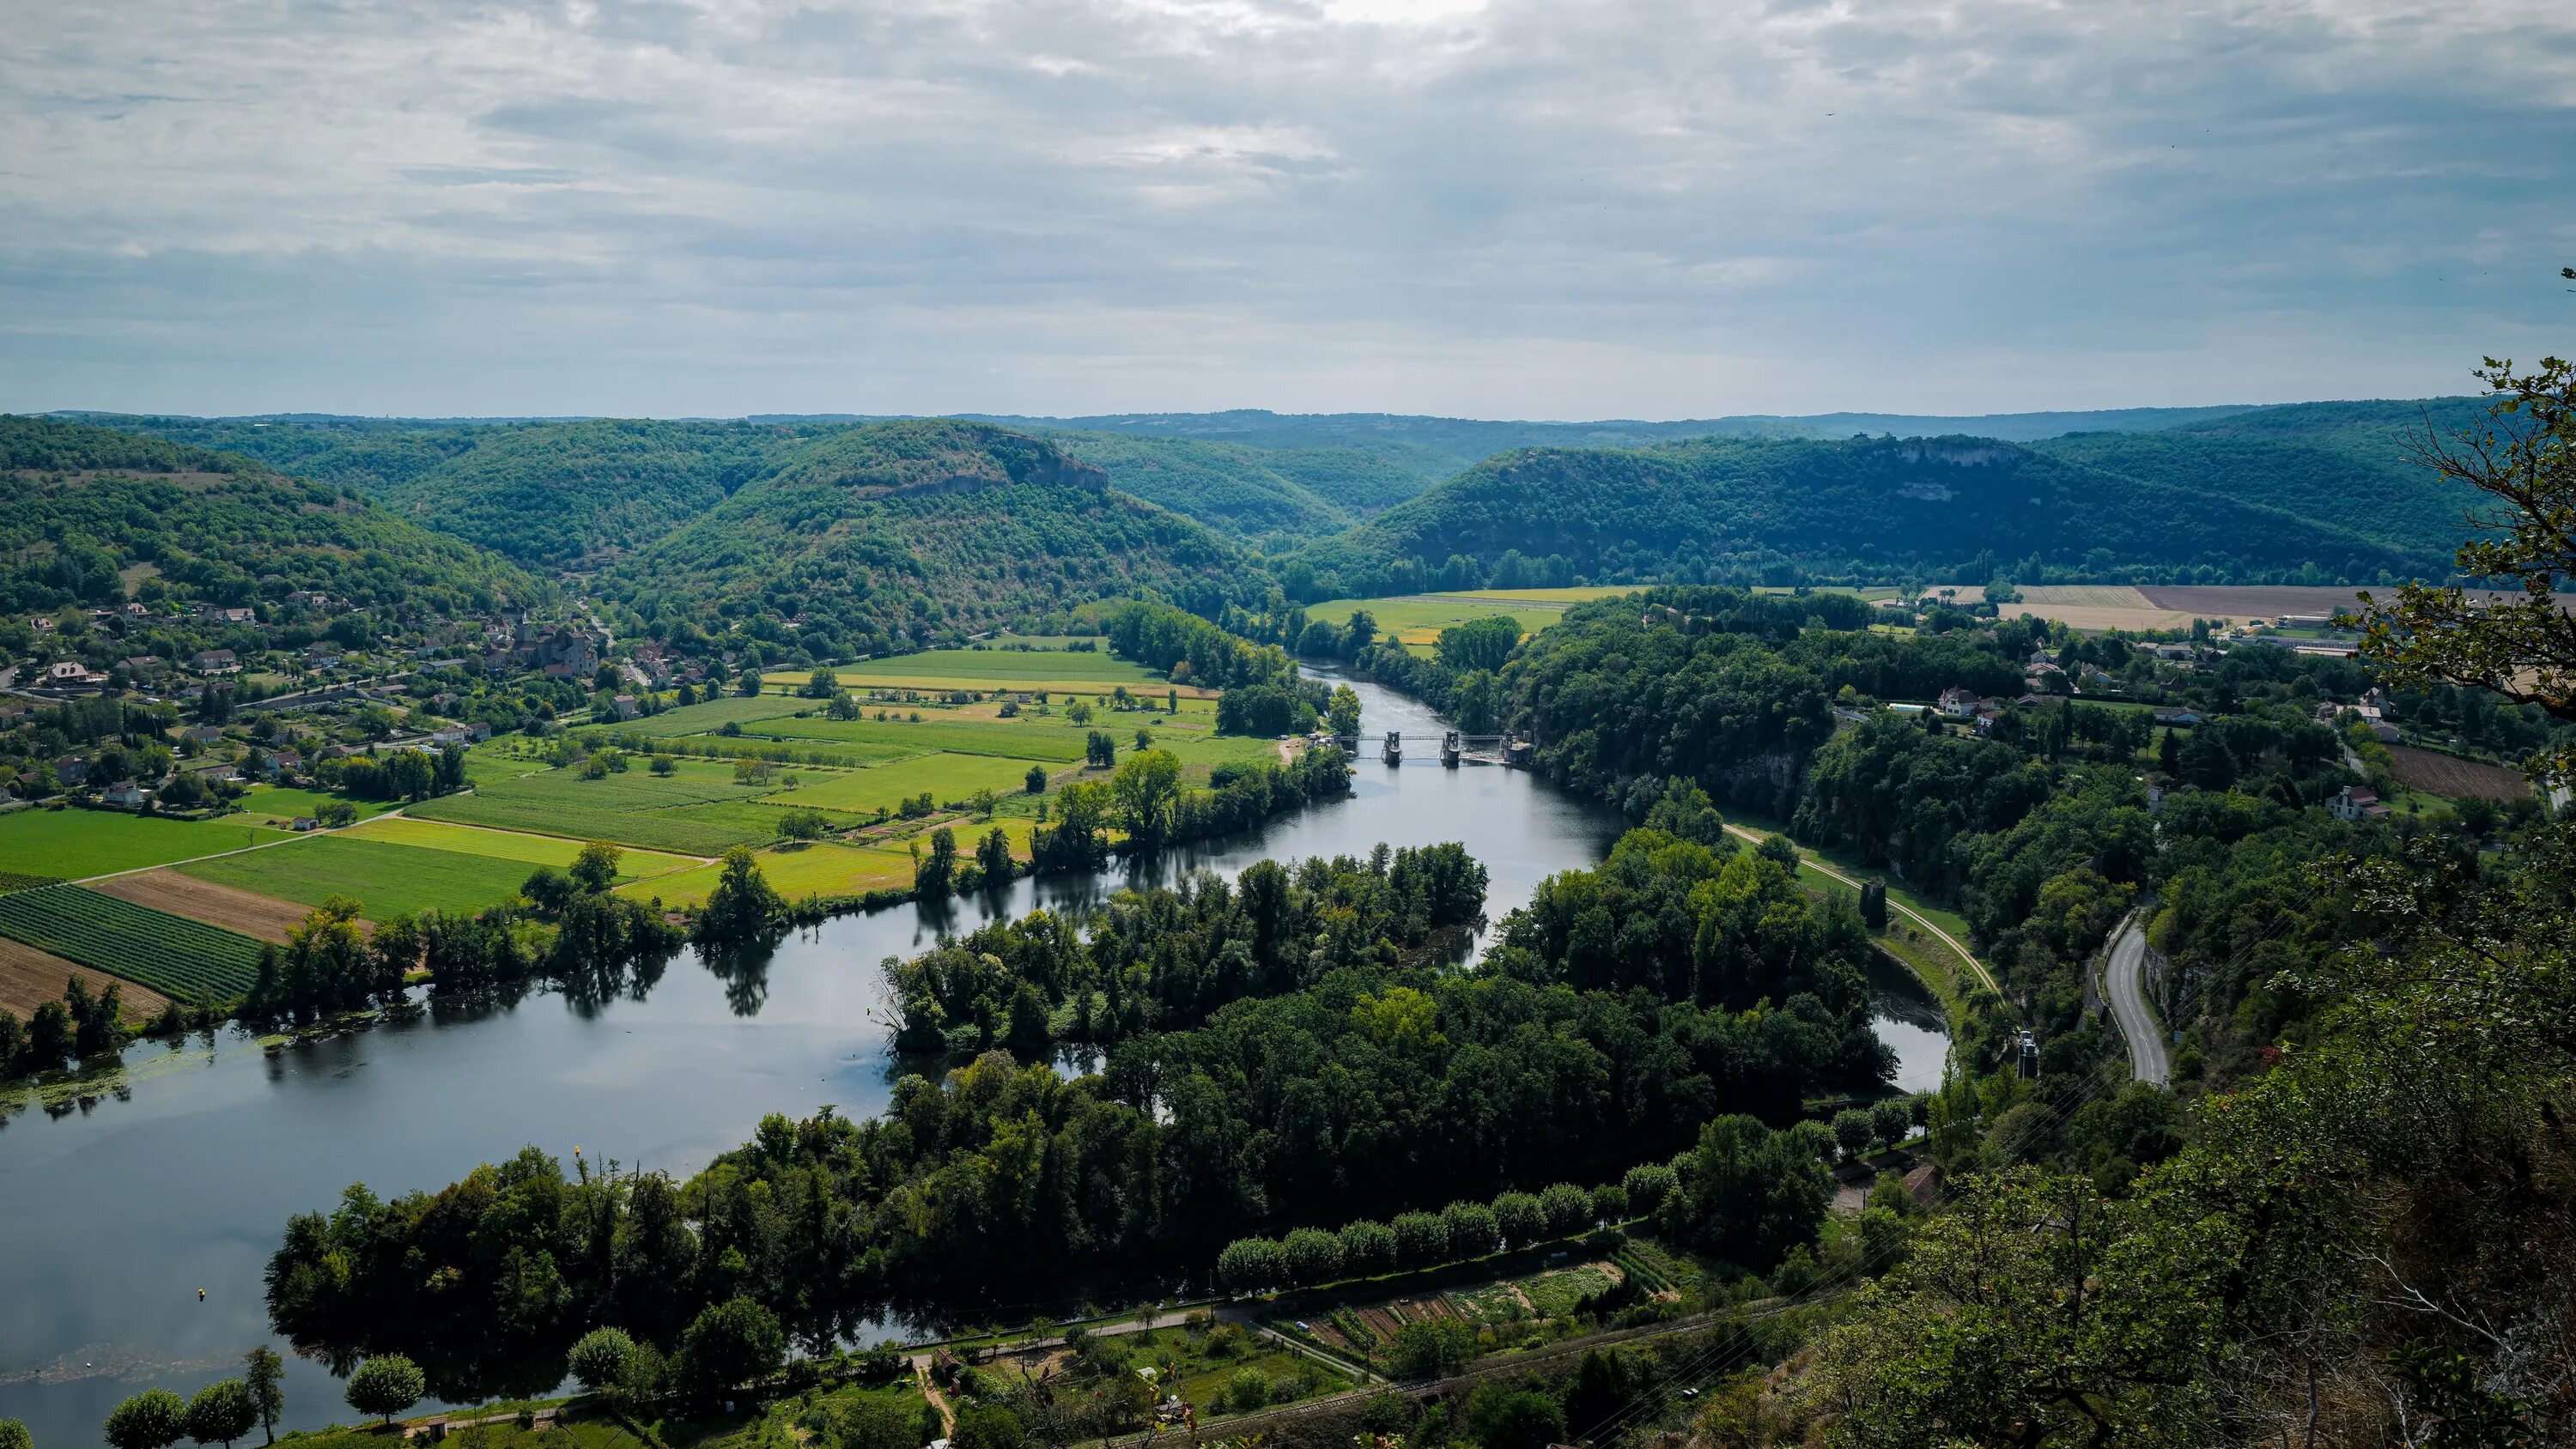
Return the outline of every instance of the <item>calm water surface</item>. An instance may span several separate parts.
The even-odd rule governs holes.
[[[237,1371],[242,1353],[269,1340],[260,1274],[290,1214],[329,1208],[345,1185],[362,1180],[383,1196],[439,1187],[524,1145],[687,1175],[742,1139],[765,1112],[805,1115],[827,1103],[854,1117],[878,1110],[891,1083],[878,963],[994,917],[1097,899],[1124,885],[1204,867],[1229,876],[1258,859],[1366,853],[1375,846],[1461,841],[1490,871],[1489,917],[1523,903],[1545,875],[1598,860],[1619,832],[1615,814],[1567,797],[1527,774],[1483,766],[1446,770],[1419,746],[1400,769],[1364,757],[1349,801],[1305,811],[1247,837],[1175,853],[1149,870],[1016,885],[989,898],[835,920],[785,942],[758,977],[727,981],[683,953],[642,994],[589,1004],[542,992],[505,1006],[445,1009],[269,1056],[232,1033],[174,1054],[161,1045],[132,1048],[126,1089],[58,1116],[33,1108],[0,1124],[0,1417],[25,1419],[41,1449],[98,1445],[100,1421],[117,1400],[150,1384],[185,1391]],[[1944,1048],[1937,1011],[1901,972],[1880,982],[1882,1033],[1899,1051],[1905,1086],[1936,1085]],[[334,1378],[289,1355],[287,1428],[351,1420]],[[1438,717],[1416,703],[1363,683],[1364,731],[1436,732]]]

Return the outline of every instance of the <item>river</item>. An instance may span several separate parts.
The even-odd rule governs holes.
[[[542,991],[505,1006],[445,1009],[267,1055],[239,1035],[130,1048],[125,1087],[59,1115],[32,1108],[0,1124],[0,1418],[24,1419],[40,1449],[98,1445],[102,1418],[118,1399],[152,1384],[184,1392],[236,1371],[246,1350],[268,1340],[261,1272],[290,1214],[330,1208],[344,1186],[361,1180],[383,1196],[438,1187],[523,1145],[686,1175],[740,1141],[765,1112],[872,1114],[891,1087],[878,964],[993,916],[1092,901],[1119,887],[1204,867],[1229,876],[1258,859],[1368,853],[1375,846],[1461,841],[1489,870],[1488,916],[1497,921],[1550,873],[1599,860],[1620,830],[1614,813],[1567,796],[1527,773],[1486,766],[1445,769],[1420,746],[1397,768],[1363,757],[1350,799],[1283,818],[1250,836],[1175,852],[1149,868],[1017,884],[994,897],[837,919],[785,941],[758,979],[725,981],[684,953],[641,995],[585,1004]],[[1901,1086],[1936,1085],[1946,1045],[1928,997],[1900,973],[1876,979],[1882,1033],[1899,1052]],[[285,1429],[354,1419],[325,1370],[289,1355]],[[1438,733],[1440,720],[1418,702],[1360,682],[1365,735]]]

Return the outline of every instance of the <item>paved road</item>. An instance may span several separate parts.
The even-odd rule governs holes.
[[[2144,991],[2144,969],[2147,945],[2144,928],[2145,910],[2134,911],[2111,946],[2104,973],[2104,989],[2120,1031],[2128,1045],[2135,1080],[2161,1086],[2168,1085],[2170,1068],[2165,1037],[2146,1001]]]
[[[1888,908],[1923,929],[1948,946],[1970,968],[1989,991],[2000,997],[2000,988],[1983,963],[1954,936],[1912,908],[1895,899],[1891,893],[1887,902]],[[1830,878],[1858,890],[1860,882],[1810,853],[1801,852],[1803,862]],[[1729,824],[1722,827],[1729,833],[1750,843],[1759,844],[1766,836],[1750,829]]]

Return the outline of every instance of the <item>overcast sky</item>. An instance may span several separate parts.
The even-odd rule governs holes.
[[[1482,3],[1471,0],[812,0],[663,0],[523,6],[411,0],[7,0],[0,41],[0,408],[452,414],[1378,410],[1498,417],[1682,417],[1843,409],[1948,413],[2458,393],[2481,354],[2567,351],[2576,309],[2557,268],[2576,261],[2576,5],[2564,0],[2325,0],[2321,3]]]

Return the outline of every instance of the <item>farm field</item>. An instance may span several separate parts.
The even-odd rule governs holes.
[[[97,882],[93,888],[124,900],[269,941],[286,942],[290,930],[305,919],[309,906],[182,873],[179,869],[167,867],[116,876]]]
[[[395,802],[358,801],[326,791],[262,785],[247,791],[238,802],[245,816],[252,821],[284,828],[298,817],[314,817],[326,803],[341,801],[355,808],[361,819],[376,816],[394,808]]]
[[[818,707],[816,701],[771,694],[755,697],[729,697],[668,709],[642,720],[628,722],[653,732],[680,735],[715,731],[728,722],[742,724],[794,714],[799,710]]]
[[[1003,795],[1022,793],[1030,764],[1048,762],[961,754],[935,754],[908,760],[896,765],[825,775],[803,775],[796,787],[767,797],[765,803],[788,807],[808,807],[861,814],[898,808],[904,799],[928,791],[939,804],[965,799],[981,787]]]
[[[44,1002],[61,1000],[67,978],[80,977],[94,994],[103,992],[116,978],[5,937],[0,937],[0,1007],[24,1021]],[[168,999],[134,982],[122,982],[125,1016],[147,1018],[158,1014]]]
[[[334,894],[359,901],[364,918],[376,921],[432,909],[473,911],[513,895],[532,870],[525,864],[333,834],[306,839],[259,852],[189,863],[176,868],[183,876],[312,908]]]
[[[712,856],[737,843],[758,843],[762,837],[733,825],[690,819],[680,813],[685,806],[749,799],[769,787],[734,784],[731,765],[683,760],[674,776],[658,777],[639,764],[624,773],[588,781],[569,768],[479,784],[473,793],[439,798],[411,807],[410,816],[583,840],[604,839],[651,849]]]
[[[310,907],[337,893],[358,900],[367,919],[376,920],[431,910],[474,911],[511,897],[538,865],[567,863],[577,846],[567,840],[561,860],[531,861],[509,855],[466,852],[366,837],[352,832],[313,837],[261,851],[191,863],[178,869],[185,876]],[[665,856],[645,856],[664,870],[692,863]],[[621,878],[632,878],[638,862],[623,860]]]
[[[1365,609],[1376,622],[1380,634],[1395,637],[1414,653],[1428,652],[1443,628],[1507,613],[1519,623],[1524,633],[1534,633],[1562,620],[1565,603],[1535,599],[1524,591],[1488,596],[1468,594],[1421,595],[1371,599],[1338,599],[1309,606],[1308,618],[1345,626],[1353,613]]]
[[[826,842],[761,852],[758,860],[772,888],[790,901],[810,895],[824,896],[861,895],[876,889],[910,887],[916,869],[908,850],[849,846]],[[623,886],[616,893],[638,900],[658,898],[668,907],[703,905],[721,874],[721,865],[708,865]]]
[[[991,650],[933,650],[832,667],[842,686],[857,691],[873,686],[959,689],[983,686],[1025,690],[1045,689],[1100,693],[1122,683],[1133,688],[1170,688],[1166,678],[1140,665],[1111,655],[1105,648],[1097,652]],[[770,671],[764,678],[773,687],[799,689],[809,681],[812,671]],[[1208,693],[1183,687],[1183,693]]]
[[[920,722],[868,719],[841,721],[819,718],[767,720],[742,727],[744,737],[865,744],[906,755],[950,754],[999,756],[1064,763],[1084,758],[1085,729],[1064,724],[1061,715],[1012,721],[950,720],[931,715]],[[1103,727],[1096,716],[1092,728]]]
[[[582,844],[562,838],[496,830],[400,816],[370,821],[340,833],[337,838],[372,840],[538,865],[569,867]],[[687,868],[699,864],[694,858],[627,849],[621,860],[622,874],[640,877]]]
[[[72,879],[154,866],[288,838],[283,832],[233,820],[206,822],[170,820],[103,811],[72,809],[29,809],[0,816],[0,871]]]
[[[261,943],[250,938],[69,884],[0,896],[0,935],[185,1000],[207,995],[219,1001],[239,996],[251,983]]]
[[[2478,797],[2501,802],[2530,796],[2530,784],[2520,772],[2504,766],[2462,759],[2436,751],[2400,745],[2390,745],[2391,773],[2404,787],[2449,799]]]

